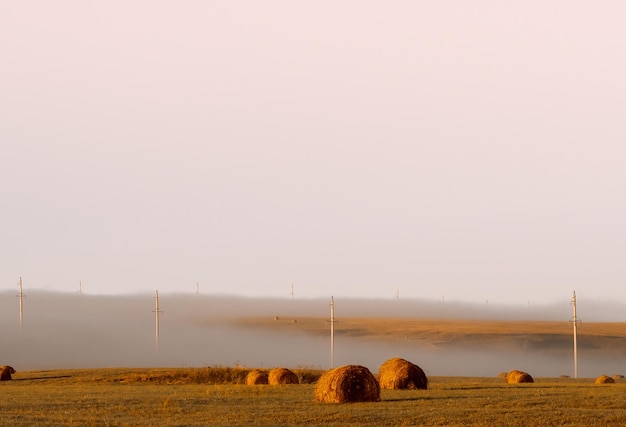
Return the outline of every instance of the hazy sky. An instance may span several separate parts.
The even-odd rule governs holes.
[[[15,289],[20,275],[26,287],[74,292],[82,280],[85,292],[110,293],[172,291],[218,293],[288,297],[293,282],[297,297],[337,296],[406,297],[515,303],[568,300],[575,289],[580,298],[626,300],[626,54],[626,4],[622,1],[262,1],[40,1],[0,0],[0,289]]]

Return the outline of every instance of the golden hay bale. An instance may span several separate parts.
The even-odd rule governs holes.
[[[615,383],[615,380],[612,378],[606,375],[602,375],[595,379],[595,384],[610,384]]]
[[[509,374],[506,372],[500,372],[497,377],[499,378],[506,379],[506,376]]]
[[[247,374],[246,379],[246,383],[247,385],[251,385],[268,384],[268,375],[264,372],[260,370],[252,370]]]
[[[381,389],[419,389],[426,390],[428,387],[428,380],[424,372],[419,366],[400,358],[392,358],[383,363],[379,370],[378,380]]]
[[[16,373],[15,369],[14,368],[10,366],[4,365],[5,366],[0,366],[0,381],[5,381],[12,380],[12,379],[11,375]]]
[[[506,377],[506,381],[508,384],[531,383],[535,382],[534,381],[531,375],[525,372],[519,371],[517,370],[513,370],[508,373]]]
[[[372,373],[365,367],[357,365],[346,365],[328,371],[321,376],[315,385],[315,402],[336,403],[369,402],[376,402],[380,401],[380,387],[378,382]]]
[[[275,368],[270,371],[268,377],[268,382],[270,385],[289,384],[299,384],[298,376],[290,370],[285,368]]]

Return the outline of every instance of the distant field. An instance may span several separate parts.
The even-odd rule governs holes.
[[[394,318],[370,318],[343,318],[335,323],[335,331],[347,335],[381,337],[388,337],[396,339],[404,339],[408,336],[427,339],[459,339],[465,336],[490,335],[554,335],[563,334],[572,336],[572,325],[567,322],[541,321],[513,321],[479,320],[412,319]],[[328,319],[311,317],[297,318],[245,317],[239,319],[240,323],[249,326],[280,328],[288,327],[303,330],[314,333],[325,333],[329,330]],[[626,338],[626,322],[616,322],[612,323],[586,323],[578,325],[578,336],[606,336]]]
[[[521,340],[529,341],[538,346],[545,344],[554,345],[560,343],[571,348],[573,328],[569,322],[540,321],[451,320],[435,319],[373,318],[343,318],[335,324],[335,335],[342,336],[368,338],[380,340],[412,340],[435,346],[506,344]],[[626,351],[626,323],[622,322],[616,323],[584,323],[579,325],[578,330],[579,344],[580,348],[601,348]],[[252,328],[262,328],[278,330],[297,330],[316,335],[328,334],[329,326],[328,319],[307,317],[298,318],[245,317],[238,320],[239,324]]]
[[[535,384],[509,385],[496,378],[431,377],[429,391],[382,391],[382,402],[351,404],[320,404],[313,401],[313,384],[278,386],[246,386],[239,383],[247,371],[242,368],[213,368],[143,369],[108,369],[18,372],[12,381],[0,382],[0,424],[31,426],[129,426],[150,425],[177,426],[224,425],[235,426],[262,425],[323,425],[342,426],[361,425],[384,426],[433,425],[461,426],[472,425],[541,426],[564,425],[596,426],[623,425],[626,421],[626,384],[623,379],[612,385],[594,385],[592,379],[577,379],[536,378]],[[298,374],[312,381],[322,372],[302,370]]]

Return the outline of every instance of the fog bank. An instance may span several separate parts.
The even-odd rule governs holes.
[[[159,341],[157,348],[155,329],[155,295],[107,296],[30,291],[23,300],[23,323],[19,322],[19,299],[11,292],[0,293],[0,317],[3,327],[4,344],[0,350],[0,364],[9,364],[20,370],[71,368],[185,366],[194,367],[218,365],[260,367],[311,367],[325,369],[330,366],[329,337],[292,331],[271,331],[238,327],[231,319],[247,316],[318,317],[329,317],[329,299],[306,300],[238,298],[228,296],[160,294]],[[361,364],[375,370],[390,357],[404,357],[419,364],[430,375],[490,376],[515,368],[529,371],[536,376],[555,376],[571,373],[570,349],[508,347],[484,349],[456,347],[435,348],[408,341],[392,343],[337,334],[335,342],[334,365]],[[412,300],[335,300],[335,315],[339,323],[342,317],[392,317],[513,320],[554,320],[568,322],[572,314],[568,301],[561,305],[512,307]],[[579,376],[619,373],[626,362],[623,355],[610,354],[600,357],[582,350],[579,359]],[[578,314],[585,321],[621,321],[619,314],[623,307],[584,302],[579,304]]]

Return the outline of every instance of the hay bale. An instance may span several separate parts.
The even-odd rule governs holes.
[[[383,363],[379,369],[378,381],[381,389],[419,389],[426,390],[428,387],[428,380],[423,370],[418,366],[410,362],[400,358],[392,358]]]
[[[0,381],[7,381],[12,380],[12,379],[11,375],[16,373],[15,369],[13,367],[6,365],[2,366],[0,366]]]
[[[380,387],[378,382],[372,373],[365,367],[357,365],[346,365],[328,371],[321,376],[315,385],[315,402],[336,403],[373,402],[380,402]]]
[[[506,382],[509,384],[530,383],[535,383],[531,375],[525,372],[520,371],[516,370],[512,370],[507,374],[506,378]]]
[[[602,375],[595,379],[595,384],[611,384],[615,383],[615,380],[613,378],[606,375]]]
[[[268,377],[268,382],[270,385],[289,384],[299,384],[298,376],[290,370],[285,368],[275,368],[270,371]]]
[[[506,377],[508,374],[508,372],[500,372],[497,377],[499,378],[506,379]]]
[[[612,375],[612,377],[614,380],[624,379],[624,375],[620,374],[616,374]]]
[[[247,374],[246,379],[246,384],[249,385],[253,385],[268,384],[268,375],[264,372],[260,370],[252,370]]]

